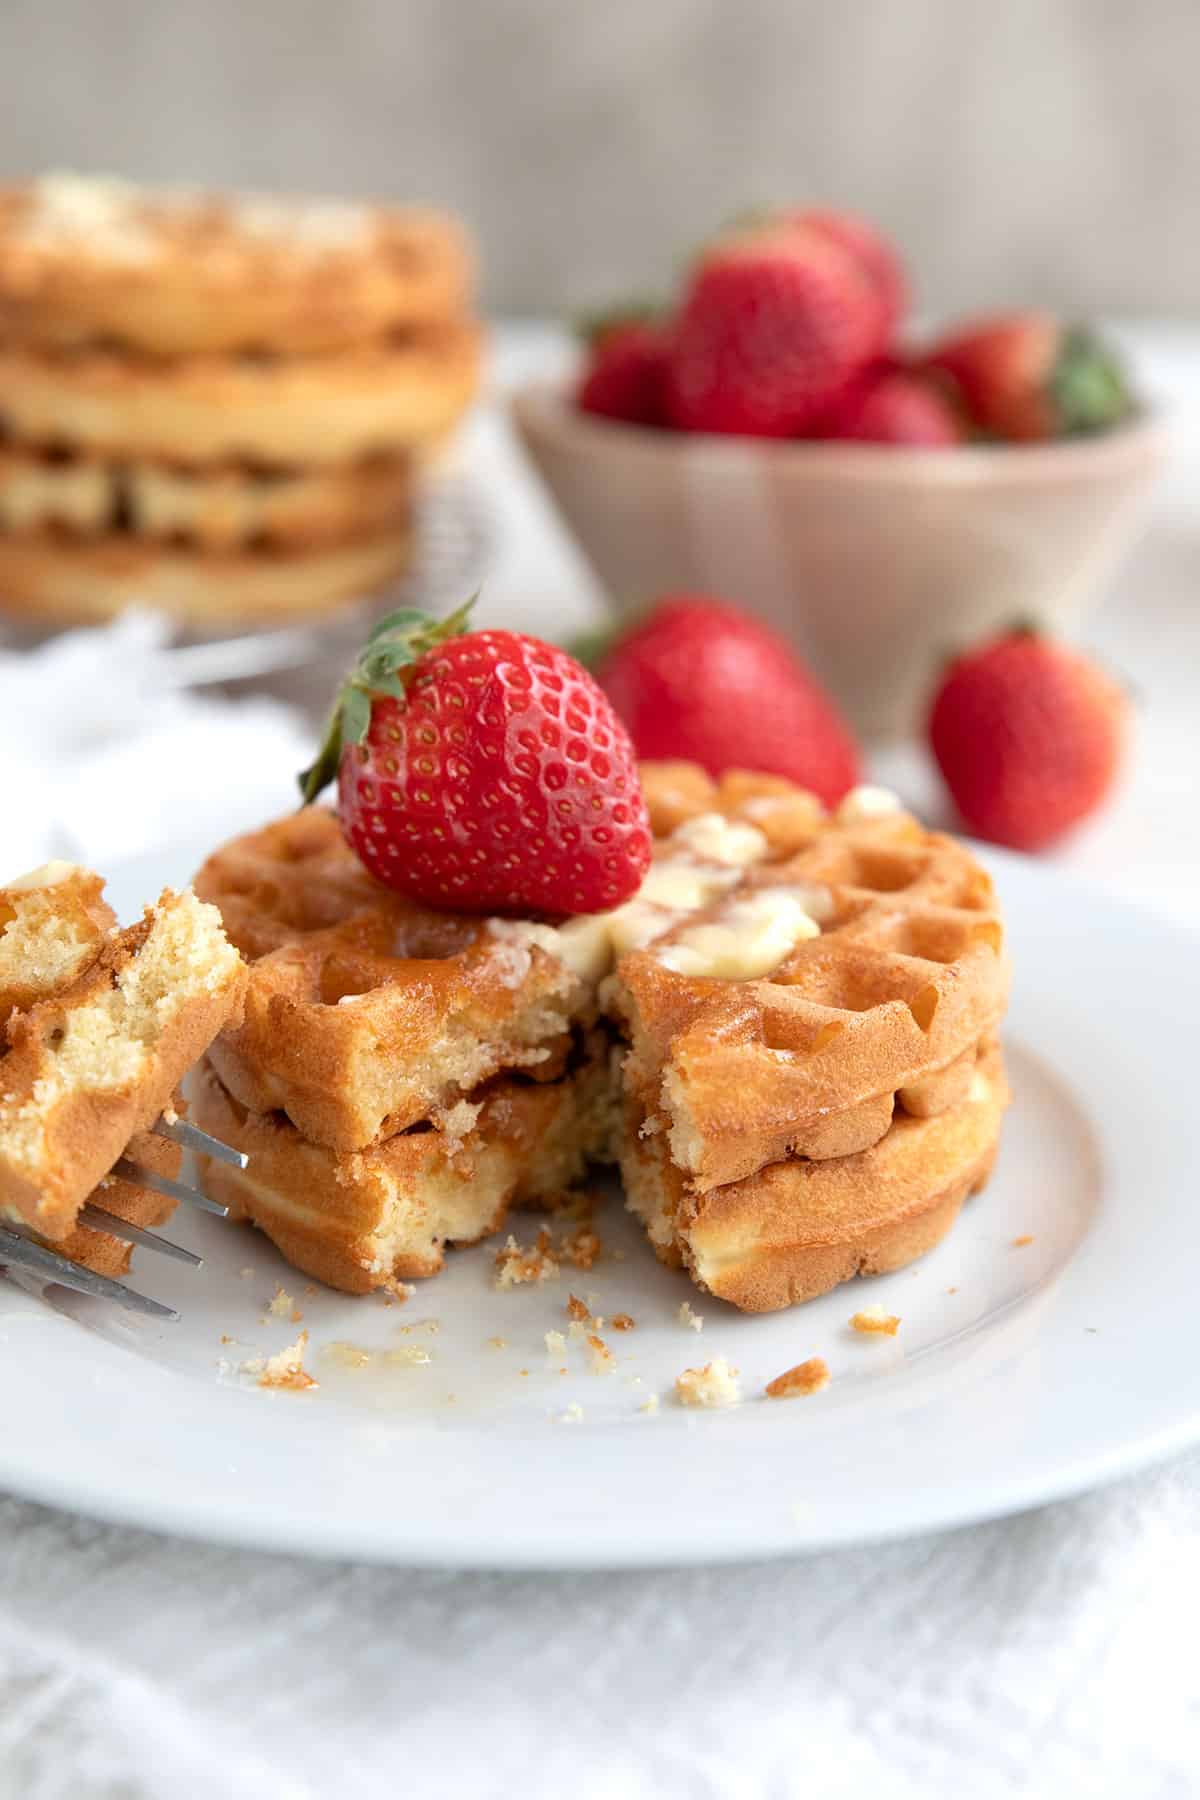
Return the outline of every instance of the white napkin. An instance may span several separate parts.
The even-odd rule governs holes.
[[[190,652],[170,650],[166,619],[149,614],[128,614],[108,627],[66,633],[33,652],[0,652],[0,880],[56,856],[98,865],[184,840],[208,839],[214,843],[295,803],[294,773],[312,755],[312,733],[292,710],[263,696],[234,701],[198,692],[189,683],[203,672]]]
[[[740,1569],[536,1578],[374,1570],[206,1548],[82,1522],[17,1502],[0,1502],[0,1794],[28,1800],[173,1800],[422,1796],[424,1800],[638,1800],[741,1800],[1013,1800],[1187,1800],[1200,1786],[1200,1668],[1193,1649],[1200,1552],[1194,1456],[1104,1494],[937,1538]]]

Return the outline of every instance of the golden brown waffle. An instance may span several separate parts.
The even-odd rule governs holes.
[[[116,929],[116,915],[102,898],[103,882],[94,872],[59,860],[46,864],[0,888],[0,1046],[5,1025],[13,1009],[24,1010],[69,986],[96,959]]]
[[[80,1206],[122,1155],[131,1138],[153,1125],[182,1078],[224,1024],[239,1016],[245,977],[242,961],[222,932],[218,913],[191,895],[167,891],[137,924],[111,937],[90,964],[61,990],[8,1017],[0,1069],[0,1213],[26,1224],[57,1245],[72,1232]]]
[[[152,1230],[165,1223],[177,1208],[177,1201],[114,1173],[104,1177],[86,1201],[138,1227]],[[128,1273],[134,1246],[108,1232],[78,1223],[65,1236],[50,1246],[58,1253],[91,1270],[114,1279]],[[183,1154],[177,1145],[152,1131],[136,1134],[125,1148],[124,1156],[154,1174],[178,1180]],[[177,1111],[183,1111],[182,1102],[176,1102]]]
[[[139,603],[166,612],[180,622],[200,628],[262,625],[305,618],[383,590],[410,565],[413,539],[411,528],[403,523],[398,528],[332,545],[300,548],[223,551],[160,544],[121,532],[83,541],[49,532],[0,534],[0,613],[50,624],[81,624],[108,620]]]
[[[319,350],[371,338],[402,325],[439,319],[460,312],[469,300],[473,271],[469,247],[457,221],[436,212],[277,197],[143,189],[112,179],[60,175],[0,192],[0,332],[41,345],[118,341],[160,356],[196,350],[220,353],[263,348],[293,352]]]
[[[887,1131],[897,1101],[910,1114],[930,1116],[956,1103],[966,1093],[979,1043],[994,1033],[1006,1007],[1009,971],[991,880],[964,847],[948,836],[927,832],[901,810],[875,811],[868,793],[829,819],[808,796],[738,773],[714,786],[694,771],[650,765],[642,772],[654,821],[676,825],[703,809],[774,832],[774,841],[737,885],[620,961],[614,1001],[632,1040],[625,1080],[690,1186],[700,1192],[734,1182],[787,1155],[837,1159],[866,1149]],[[761,936],[764,955],[736,968]],[[820,933],[802,917],[806,911],[820,922]]]
[[[629,1207],[641,1217],[659,1257],[670,1265],[684,1264],[701,1287],[746,1311],[770,1311],[811,1299],[855,1276],[893,1272],[931,1249],[950,1229],[965,1198],[985,1184],[994,1160],[1008,1089],[999,1047],[989,1043],[975,1062],[967,1092],[953,1106],[930,1118],[899,1113],[887,1133],[869,1148],[835,1160],[811,1161],[797,1158],[776,1162],[745,1179],[701,1194],[687,1191],[680,1171],[671,1163],[662,1135],[642,1136],[643,1115],[631,1104],[621,1146],[620,1163]]]
[[[480,375],[482,340],[479,327],[465,318],[413,329],[347,348],[300,356],[228,356],[195,354],[166,359],[130,355],[110,346],[51,351],[0,338],[0,424],[11,439],[23,445],[61,447],[119,459],[165,460],[189,467],[241,459],[282,468],[324,467],[421,446],[442,437],[458,423],[476,394]]]
[[[510,1205],[555,1203],[582,1178],[588,1161],[608,1153],[614,1090],[607,1041],[593,1033],[582,1064],[558,1080],[541,1084],[502,1076],[448,1115],[441,1129],[421,1126],[398,1132],[370,1150],[340,1154],[307,1141],[282,1116],[249,1113],[224,1088],[210,1067],[197,1078],[194,1117],[199,1126],[249,1155],[245,1172],[208,1162],[204,1181],[209,1194],[264,1231],[295,1267],[349,1293],[365,1293],[401,1280],[432,1275],[442,1267],[446,1245],[471,1243],[501,1228]]]
[[[360,1149],[453,1105],[499,1071],[521,1068],[546,1078],[558,1073],[572,1024],[590,1010],[590,989],[555,956],[497,933],[484,918],[430,911],[377,884],[346,845],[332,812],[312,808],[231,842],[209,858],[195,879],[196,892],[219,907],[229,936],[251,963],[243,1025],[224,1032],[209,1054],[225,1086],[253,1113],[281,1110],[313,1141],[342,1151]]]
[[[407,525],[414,478],[414,458],[405,453],[372,457],[360,463],[313,471],[257,469],[245,464],[193,470],[142,461],[112,464],[86,457],[55,455],[11,446],[0,446],[0,530],[17,533],[62,531],[88,538],[119,532],[140,538],[221,551],[336,543]]]

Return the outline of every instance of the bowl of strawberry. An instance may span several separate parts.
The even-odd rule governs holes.
[[[513,399],[517,432],[617,610],[636,611],[663,589],[688,588],[728,594],[787,635],[864,733],[889,736],[909,730],[946,650],[978,639],[1022,613],[1068,628],[1102,587],[1135,531],[1163,455],[1162,427],[1138,402],[1118,357],[1096,332],[1032,310],[968,321],[921,342],[906,331],[908,282],[897,251],[869,224],[848,214],[808,209],[731,227],[695,258],[674,304],[608,315],[591,328],[583,368],[572,383],[532,383]]]

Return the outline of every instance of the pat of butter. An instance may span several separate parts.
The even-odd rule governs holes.
[[[851,790],[843,799],[837,809],[835,816],[837,822],[841,824],[863,822],[896,814],[904,810],[899,797],[892,791],[879,786],[861,785]]]
[[[652,865],[636,897],[637,902],[643,901],[681,911],[700,910],[741,878],[737,867],[703,865],[683,858],[659,861]]]
[[[745,822],[728,820],[721,814],[711,812],[697,815],[676,828],[668,841],[669,854],[680,848],[697,860],[742,867],[761,860],[767,853],[769,847],[767,838],[758,828]]]
[[[798,942],[819,935],[819,925],[808,910],[809,892],[780,887],[763,889],[729,904],[716,919],[686,928],[673,941],[656,952],[659,961],[669,969],[686,976],[725,979],[751,979],[763,976],[778,968]]]

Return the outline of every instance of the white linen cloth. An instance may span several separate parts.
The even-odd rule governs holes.
[[[1180,1800],[1200,1792],[1200,1663],[1193,1648],[1200,1583],[1200,1454],[1089,1497],[939,1537],[740,1569],[625,1575],[513,1577],[374,1570],[209,1548],[83,1521],[17,1500],[0,1500],[0,1800],[372,1799],[396,1794],[598,1800],[627,1796],[954,1800]],[[194,694],[155,701],[156,628],[129,620],[106,639],[106,688],[96,685],[97,638],[44,651],[50,686],[34,695],[0,657],[0,823],[6,863],[72,853],[104,863],[150,844],[219,834],[291,803],[290,775],[310,749],[308,734],[288,712],[262,700],[236,707]],[[1088,633],[1144,697],[1136,763],[1119,802],[1058,860],[1199,923],[1195,703],[1200,625],[1194,583],[1200,548],[1177,504],[1200,437],[1200,336],[1136,338],[1154,383],[1184,396],[1184,452],[1153,535]],[[490,413],[482,415],[470,451],[493,488],[501,542],[480,617],[559,632],[587,617],[595,595]],[[883,758],[874,771],[928,804],[936,790],[916,753]],[[558,353],[552,336],[505,342],[508,372]],[[111,729],[120,717],[136,723],[140,742]]]

